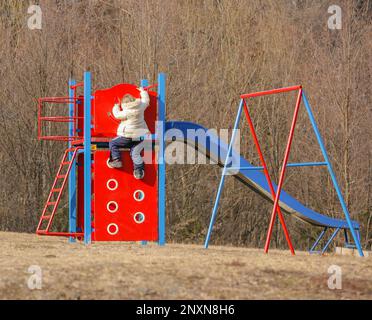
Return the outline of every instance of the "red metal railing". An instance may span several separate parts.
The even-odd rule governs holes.
[[[81,82],[74,85],[69,86],[73,91],[73,97],[47,97],[38,99],[38,140],[61,141],[73,141],[78,139],[81,140],[81,137],[77,135],[73,136],[65,135],[52,135],[43,133],[43,125],[45,122],[64,123],[73,123],[73,128],[72,132],[77,133],[77,124],[78,120],[82,120],[85,118],[82,116],[78,116],[77,108],[79,101],[83,101],[83,97],[77,97],[77,88],[83,87],[85,83]],[[63,116],[59,115],[53,116],[43,116],[43,106],[48,103],[51,104],[63,104],[68,105],[73,103],[73,116]],[[154,84],[144,87],[145,90],[149,90],[157,87],[157,84]],[[119,122],[119,120],[115,119],[111,114],[112,119]]]
[[[47,97],[38,99],[38,140],[70,141],[75,140],[79,136],[57,135],[48,135],[43,133],[43,125],[45,122],[49,122],[66,123],[73,122],[74,126],[74,132],[76,132],[76,121],[84,118],[81,116],[76,116],[76,110],[77,102],[82,100],[82,98],[77,98],[76,95],[72,98],[68,97]],[[73,116],[44,116],[43,113],[44,110],[43,107],[45,103],[53,104],[57,104],[62,105],[60,104],[68,105],[72,103],[74,104],[74,111]],[[80,85],[79,83],[76,87]],[[68,110],[65,111],[68,112]]]

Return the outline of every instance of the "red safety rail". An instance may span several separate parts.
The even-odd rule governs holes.
[[[144,87],[144,90],[149,90],[157,87],[159,85],[157,84],[154,84]]]
[[[71,141],[79,137],[64,135],[44,135],[42,131],[44,122],[50,122],[65,123],[74,122],[74,130],[76,127],[76,122],[84,117],[80,116],[76,116],[76,106],[78,101],[82,101],[81,97],[77,98],[76,95],[72,98],[68,97],[47,97],[38,99],[38,139],[41,140],[69,141]],[[45,103],[62,105],[60,104],[68,105],[72,103],[74,104],[74,116],[43,116],[43,106]]]
[[[75,89],[79,87],[83,87],[84,86],[84,82],[81,82],[74,85],[71,85],[70,88],[75,90],[76,91]]]
[[[67,183],[68,177],[72,167],[73,162],[77,155],[79,149],[82,149],[82,147],[75,147],[66,149],[63,156],[58,170],[50,191],[45,205],[43,210],[38,224],[36,233],[39,235],[78,237],[82,237],[84,233],[53,232],[50,232],[50,228],[58,207],[64,189]],[[70,153],[71,155],[70,160],[69,157]],[[64,170],[67,166],[67,168],[64,172]]]
[[[295,254],[291,239],[282,213],[279,204],[280,194],[284,181],[285,171],[287,164],[292,141],[293,140],[294,130],[296,122],[302,94],[302,86],[292,86],[290,87],[282,88],[258,92],[241,95],[245,114],[256,148],[258,154],[263,168],[265,176],[269,186],[274,203],[268,230],[265,246],[265,253],[268,252],[275,219],[277,213],[281,224],[286,240],[292,254]],[[278,185],[276,193],[275,193],[270,175],[267,168],[266,162],[263,156],[262,152],[251,117],[249,113],[248,107],[245,99],[250,98],[274,94],[288,92],[298,90],[298,95],[291,127],[286,148]]]

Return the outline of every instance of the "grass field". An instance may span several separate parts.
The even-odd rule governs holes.
[[[211,246],[207,251],[200,245],[191,245],[169,244],[163,247],[152,244],[145,246],[135,243],[98,243],[88,246],[78,243],[70,244],[64,239],[44,237],[28,234],[0,232],[0,299],[372,299],[372,258],[364,258],[331,255],[325,256],[310,255],[304,252],[297,252],[297,256],[291,256],[288,251],[273,250],[267,255],[260,249]],[[329,276],[328,269],[332,264],[342,267],[342,290],[329,290],[327,283]],[[29,290],[28,282],[31,275],[27,269],[32,265],[38,265],[42,271],[42,289]]]

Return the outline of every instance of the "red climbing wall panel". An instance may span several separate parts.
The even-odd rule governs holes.
[[[124,94],[129,94],[138,99],[140,94],[137,86],[130,84],[120,84],[111,88],[95,91],[92,107],[92,116],[94,128],[92,132],[92,137],[112,137],[116,136],[116,132],[119,122],[119,121],[114,118],[112,114],[112,109],[118,98],[122,98]],[[149,91],[150,103],[145,112],[145,119],[148,127],[151,133],[155,133],[155,122],[157,118],[157,93],[153,91]]]
[[[141,240],[158,241],[158,191],[157,166],[155,163],[154,151],[152,164],[145,164],[145,176],[143,180],[136,180],[133,176],[133,166],[130,156],[129,151],[122,151],[123,168],[119,169],[111,169],[107,166],[106,162],[109,156],[109,150],[98,150],[94,152],[94,212],[94,230],[92,234],[92,239],[96,241],[137,241]],[[135,196],[138,196],[136,201]]]

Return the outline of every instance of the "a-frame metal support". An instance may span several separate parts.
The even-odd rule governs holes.
[[[348,210],[329,159],[322,139],[313,114],[309,103],[301,86],[294,86],[285,88],[271,90],[241,95],[241,99],[236,117],[231,140],[229,144],[227,155],[224,164],[215,202],[214,205],[205,242],[205,248],[208,247],[213,227],[216,217],[219,203],[225,180],[225,176],[229,168],[228,160],[232,153],[232,147],[235,141],[243,107],[260,158],[262,166],[257,168],[263,169],[273,197],[274,204],[269,227],[265,247],[265,252],[267,252],[269,247],[273,225],[275,221],[276,213],[278,213],[287,241],[292,253],[294,252],[286,226],[279,207],[280,195],[281,189],[284,183],[285,171],[287,167],[320,166],[326,165],[329,172],[338,197],[355,244],[360,256],[363,256],[359,238],[352,224]],[[291,91],[298,90],[298,95],[289,135],[278,185],[276,192],[274,192],[270,177],[268,173],[265,161],[262,155],[261,149],[252,122],[245,99],[261,96]],[[288,160],[295,127],[300,106],[302,99],[303,101],[323,156],[325,162],[288,163]],[[322,254],[326,250],[341,228],[336,229],[322,250]],[[313,251],[323,237],[327,229],[326,227],[316,241],[310,251]],[[242,169],[238,167],[236,169]]]

